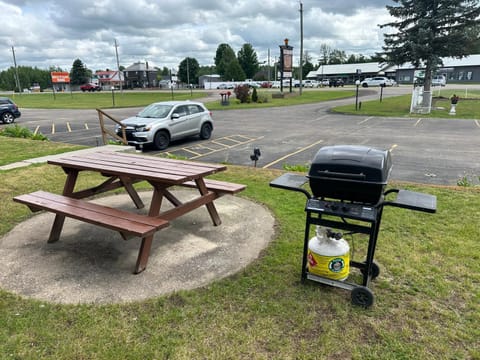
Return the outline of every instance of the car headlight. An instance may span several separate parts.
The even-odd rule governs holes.
[[[149,131],[151,130],[151,126],[149,125],[138,125],[136,126],[135,127],[135,131],[138,132],[144,132]]]

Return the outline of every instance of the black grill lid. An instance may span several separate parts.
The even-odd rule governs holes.
[[[323,147],[318,151],[313,160],[310,168],[308,176],[313,194],[317,197],[331,197],[346,200],[358,201],[372,203],[378,201],[388,180],[392,165],[390,152],[369,147],[354,145],[337,145]]]

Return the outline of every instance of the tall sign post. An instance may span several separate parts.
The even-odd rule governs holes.
[[[292,92],[292,85],[293,63],[293,47],[288,45],[288,39],[284,39],[284,45],[280,45],[280,91],[283,92],[283,83],[284,79],[289,79],[289,91]]]

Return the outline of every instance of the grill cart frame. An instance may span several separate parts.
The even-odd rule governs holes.
[[[374,304],[374,294],[369,288],[370,282],[380,274],[379,266],[374,262],[374,258],[383,210],[384,206],[390,206],[430,213],[436,213],[436,197],[432,195],[405,190],[391,189],[382,194],[380,200],[375,204],[342,201],[315,197],[302,187],[309,179],[305,176],[290,173],[286,173],[270,182],[270,187],[303,193],[307,198],[305,208],[306,216],[301,273],[302,282],[309,280],[351,291],[351,299],[353,304],[367,308]],[[363,276],[361,284],[352,283],[347,281],[340,281],[316,275],[308,272],[307,263],[308,244],[310,236],[310,225],[318,225],[351,232],[365,234],[369,236],[366,258],[365,262],[350,260],[350,267],[359,268]],[[355,224],[349,223],[346,219],[356,220]],[[385,200],[391,197],[396,194],[395,200]]]

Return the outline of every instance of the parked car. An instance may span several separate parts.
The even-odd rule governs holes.
[[[89,84],[85,84],[81,86],[80,85],[80,90],[83,92],[87,91],[92,92],[97,91],[101,91],[101,89],[102,89],[100,85],[92,83],[87,83]]]
[[[342,87],[344,86],[344,82],[343,80],[339,78],[340,79],[329,79],[329,87]]]
[[[360,83],[362,87],[366,88],[370,86],[393,86],[393,84],[391,80],[386,77],[375,77],[371,78],[366,78]]]
[[[330,82],[330,80],[328,79],[321,79],[323,80],[319,81],[319,86],[329,86]]]
[[[303,83],[303,87],[310,87],[308,88],[318,87],[318,84],[316,80],[304,80]]]
[[[14,122],[17,117],[18,119],[21,115],[21,112],[20,112],[18,107],[10,98],[6,97],[0,97],[0,118],[2,122],[6,124],[10,124]]]
[[[122,120],[121,123],[125,125],[126,136],[129,145],[133,145],[137,148],[142,148],[146,145],[151,144],[158,150],[163,150],[167,148],[172,141],[192,136],[197,136],[205,140],[210,138],[213,130],[213,120],[210,112],[201,102],[185,101],[169,101],[165,102],[159,102],[151,104],[142,110],[135,116]],[[115,131],[117,135],[122,136],[122,127],[116,124]]]
[[[446,84],[446,77],[443,75],[437,75],[433,76],[431,85],[434,86],[445,86]]]
[[[234,85],[230,83],[222,83],[217,86],[217,89],[233,89],[234,87]]]

